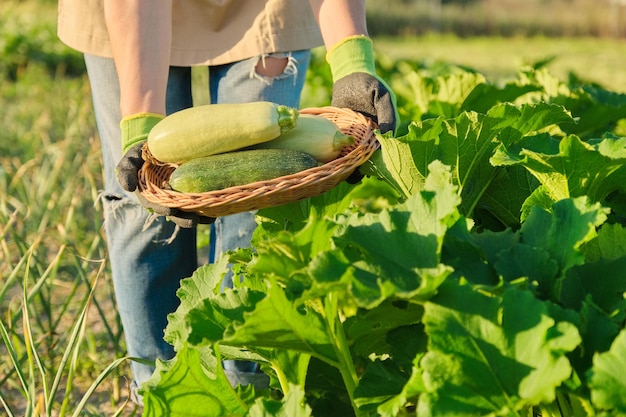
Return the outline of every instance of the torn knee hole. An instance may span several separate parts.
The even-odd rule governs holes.
[[[264,57],[258,61],[256,65],[255,70],[258,75],[269,77],[275,77],[281,75],[285,70],[289,62],[289,57]]]

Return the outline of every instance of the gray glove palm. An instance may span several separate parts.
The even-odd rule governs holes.
[[[381,81],[369,74],[361,72],[357,72],[345,76],[334,83],[332,98],[332,106],[352,109],[364,115],[372,120],[376,123],[382,133],[395,130],[397,123],[395,105],[393,95]]]
[[[151,212],[161,216],[164,216],[177,225],[184,228],[190,228],[198,224],[209,224],[214,222],[214,218],[202,216],[195,213],[182,211],[178,209],[166,207],[149,201],[140,193],[137,190],[139,182],[139,172],[145,162],[142,156],[142,152],[143,142],[134,145],[126,152],[118,164],[116,170],[119,183],[126,191],[134,192],[141,204]]]
[[[334,84],[331,104],[336,107],[349,108],[362,114],[378,124],[379,130],[383,133],[390,131],[395,132],[399,120],[396,105],[396,99],[394,93],[376,73],[373,47],[373,43],[369,37],[361,35],[354,35],[346,38],[336,44],[327,52],[327,60],[330,66]],[[346,181],[350,183],[358,182],[362,177],[357,168]]]

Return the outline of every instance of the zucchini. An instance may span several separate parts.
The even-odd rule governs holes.
[[[173,190],[185,193],[197,193],[223,189],[255,182],[269,180],[286,175],[293,174],[317,166],[319,162],[310,155],[302,152],[285,149],[260,149],[256,150],[242,150],[230,152],[194,159],[184,163],[177,167],[172,173],[169,180],[169,185]]]
[[[284,133],[275,139],[251,146],[252,149],[266,149],[270,148],[289,149],[296,150],[308,153],[315,157],[319,161],[325,163],[337,158],[344,147],[354,144],[354,138],[341,132],[333,122],[324,117],[310,114],[300,114],[295,128],[288,132]]]
[[[281,134],[294,128],[299,115],[298,109],[265,101],[247,103],[230,103],[201,105],[176,112],[166,117],[155,125],[148,135],[148,147],[152,155],[161,162],[179,164],[192,159],[235,150],[276,138]]]

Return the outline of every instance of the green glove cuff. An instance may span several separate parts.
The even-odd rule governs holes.
[[[156,113],[140,113],[125,117],[124,117],[120,123],[122,138],[122,151],[124,155],[130,148],[136,144],[146,140],[151,129],[160,121],[164,118],[164,116]]]
[[[366,73],[378,78],[376,73],[372,39],[363,35],[358,35],[346,38],[334,46],[326,55],[326,59],[330,66],[333,80],[336,81],[352,73],[359,72]]]

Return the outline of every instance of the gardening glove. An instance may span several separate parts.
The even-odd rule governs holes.
[[[165,116],[152,113],[140,113],[123,118],[120,124],[122,139],[122,158],[117,166],[117,176],[119,182],[124,189],[131,192],[135,191],[138,185],[138,174],[145,161],[142,156],[142,148],[147,139],[149,132]]]
[[[166,207],[149,201],[140,193],[137,190],[135,193],[142,206],[146,208],[147,210],[160,216],[164,216],[175,224],[183,228],[190,228],[195,226],[198,224],[210,224],[214,222],[215,218],[203,216],[192,212],[187,212],[173,208]]]
[[[396,130],[399,120],[395,95],[386,83],[376,74],[372,40],[368,37],[358,35],[349,37],[341,41],[328,52],[326,58],[329,64],[333,79],[332,105],[336,107],[349,108],[362,114],[375,122],[382,133]]]
[[[333,81],[332,106],[351,109],[362,114],[375,122],[382,133],[396,130],[399,120],[395,95],[386,83],[376,74],[372,40],[368,37],[359,35],[349,37],[340,42],[328,52],[326,58],[331,70]],[[360,181],[363,177],[358,168],[345,180],[350,184],[354,184]]]
[[[124,189],[135,194],[142,205],[151,212],[161,216],[164,216],[177,225],[184,228],[190,228],[199,223],[204,224],[211,224],[216,219],[199,215],[197,214],[159,205],[149,201],[136,190],[139,182],[138,174],[145,161],[142,156],[142,149],[150,131],[164,116],[146,112],[122,118],[120,125],[122,133],[122,152],[123,156],[117,166],[117,173],[118,181]]]

